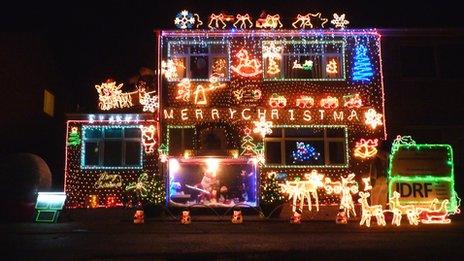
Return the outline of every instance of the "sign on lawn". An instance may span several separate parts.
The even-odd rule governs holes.
[[[457,204],[456,192],[454,190],[454,168],[452,146],[444,144],[426,144],[404,143],[394,143],[390,157],[390,163],[388,172],[389,184],[389,196],[391,197],[394,191],[400,192],[400,204],[412,204],[419,206],[428,207],[434,199],[442,200],[449,199],[448,211],[452,212],[456,210]]]

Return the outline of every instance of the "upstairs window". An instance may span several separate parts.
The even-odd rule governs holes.
[[[185,150],[194,150],[194,142],[195,129],[191,126],[167,126],[167,138],[168,136],[167,146],[169,150],[169,156],[180,156],[184,155]]]
[[[83,140],[81,154],[81,168],[86,169],[109,169],[113,168],[120,169],[129,169],[133,168],[137,169],[142,168],[142,155],[141,132],[140,128],[137,126],[120,126],[116,127],[110,126],[83,126]]]
[[[264,80],[289,80],[293,81],[298,80],[315,81],[338,80],[345,80],[345,56],[344,58],[345,45],[345,41],[279,41],[275,42],[267,41],[263,41],[262,46],[263,48]]]
[[[224,81],[229,80],[230,44],[226,42],[207,41],[203,43],[191,42],[168,42],[168,59],[172,60],[176,69],[177,77],[171,81],[178,81],[183,78],[187,78],[198,81],[207,81],[212,77],[216,77],[220,80]]]
[[[347,142],[347,130],[346,126],[307,126],[309,127],[291,128],[274,128],[272,134],[266,136],[264,140],[266,163],[267,166],[295,167],[348,167]]]

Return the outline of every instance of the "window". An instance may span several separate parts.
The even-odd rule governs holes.
[[[83,143],[81,153],[81,168],[86,169],[95,169],[118,168],[122,169],[137,168],[142,168],[142,155],[141,132],[140,128],[137,126],[125,126],[121,127],[103,126],[83,126]]]
[[[277,55],[280,59],[272,55],[268,58],[265,58],[263,62],[264,66],[264,80],[307,80],[311,81],[338,80],[345,80],[344,55],[345,42],[341,41],[321,41],[317,42],[313,41],[297,41],[289,42],[283,41],[281,42],[273,43],[277,49],[281,48],[282,52],[281,55]],[[271,42],[267,41],[263,41],[263,46],[267,47],[271,46]]]
[[[229,80],[229,71],[230,47],[228,42],[207,42],[203,43],[173,42],[169,42],[168,52],[168,58],[171,59],[176,67],[176,71],[178,76],[174,81],[178,81],[185,77],[199,81],[207,81],[213,76],[218,78],[221,80]]]
[[[402,76],[407,77],[432,78],[436,76],[436,67],[434,53],[434,48],[431,46],[402,46],[400,50],[401,62],[401,68]]]
[[[168,140],[167,144],[169,151],[170,156],[182,156],[185,150],[194,150],[194,141],[193,143],[195,133],[195,129],[192,127],[168,126],[167,131]]]
[[[308,127],[292,128],[287,127],[283,128],[273,128],[273,133],[264,139],[265,145],[265,154],[267,166],[298,167],[348,167],[347,142],[347,130],[346,126],[306,126]]]
[[[52,117],[54,116],[54,104],[55,96],[50,91],[45,89],[44,92],[43,111],[48,115]]]

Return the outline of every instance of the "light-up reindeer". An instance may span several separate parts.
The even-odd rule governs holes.
[[[306,180],[303,181],[299,180],[292,181],[288,181],[287,180],[285,184],[281,184],[282,192],[288,194],[290,199],[292,199],[292,211],[294,212],[296,211],[297,201],[299,201],[300,208],[298,209],[303,210],[305,199],[308,203],[308,210],[312,212],[312,205],[311,196],[314,198],[317,211],[319,211],[318,194],[317,189],[324,186],[322,182],[324,175],[318,173],[315,169],[311,172],[304,175]]]
[[[362,214],[360,224],[361,226],[365,223],[367,227],[370,227],[371,217],[374,216],[376,217],[377,223],[379,225],[385,226],[386,224],[384,214],[381,205],[376,205],[370,206],[367,200],[367,199],[370,195],[370,193],[366,192],[359,192],[359,197],[358,202],[361,203],[362,210]]]
[[[419,223],[419,210],[413,205],[401,205],[399,201],[400,195],[398,192],[394,191],[392,197],[389,198],[389,207],[393,214],[392,224],[399,226],[401,221],[401,217],[402,215],[406,215],[410,224],[413,225],[418,225]]]
[[[341,197],[340,208],[344,210],[346,212],[348,219],[350,216],[350,211],[352,212],[354,216],[356,216],[356,212],[354,206],[352,195],[358,192],[358,190],[353,179],[355,175],[356,174],[352,173],[347,176],[347,178],[341,177]]]

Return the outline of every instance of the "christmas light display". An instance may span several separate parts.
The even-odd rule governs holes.
[[[117,188],[120,188],[122,185],[122,180],[120,175],[116,174],[109,174],[106,172],[102,172],[104,173],[101,173],[98,179],[94,184],[94,188],[97,189]]]
[[[323,171],[326,177],[340,182],[339,194],[318,191],[320,204],[339,204],[342,196],[340,178],[348,173],[369,173],[369,163],[354,156],[355,143],[362,138],[381,140],[385,138],[385,127],[372,130],[370,126],[365,124],[365,112],[371,109],[384,114],[380,48],[380,35],[374,30],[259,30],[249,31],[241,28],[236,15],[233,24],[240,30],[220,30],[160,31],[160,60],[176,59],[192,54],[179,51],[194,48],[202,49],[201,55],[207,56],[208,76],[199,76],[188,68],[186,73],[191,83],[191,93],[188,102],[176,98],[178,82],[163,81],[160,87],[163,94],[163,105],[160,115],[161,120],[160,141],[168,146],[169,126],[193,126],[197,128],[206,125],[212,127],[227,126],[226,139],[224,151],[210,154],[220,158],[224,157],[237,160],[251,156],[257,164],[259,156],[267,161],[260,167],[261,173],[284,170],[288,180],[303,176],[308,168]],[[264,134],[263,142],[255,137],[251,142],[255,144],[262,144],[263,154],[241,155],[234,159],[229,151],[238,149],[240,154],[247,150],[240,146],[245,142],[242,130],[248,127],[254,130],[254,122],[269,121],[273,123],[271,134]],[[368,84],[354,82],[351,77],[354,69],[356,49],[360,45],[365,45],[372,67],[373,74]],[[292,149],[285,144],[292,142],[294,147],[296,141],[313,145],[321,155],[322,163],[293,164]],[[223,73],[225,78],[219,77],[219,82],[225,84],[224,88],[211,88],[199,81],[208,81],[214,72]],[[195,105],[193,93],[198,85],[204,86],[207,101],[206,105]],[[199,131],[194,138],[193,154],[188,160],[196,160],[202,146],[203,133]],[[259,29],[280,25],[265,14],[256,21]],[[274,93],[287,99],[285,107],[272,108],[269,102]],[[225,69],[214,69],[216,57],[225,58]],[[332,58],[336,63],[338,72],[331,74],[326,71]],[[316,17],[310,17],[313,28],[319,28],[324,21]],[[280,164],[270,157],[272,151],[279,155],[282,162],[289,162],[289,165]],[[294,138],[291,142],[275,136],[284,132]],[[310,140],[313,135],[318,135],[322,130],[323,134],[317,144]],[[183,161],[183,149],[179,155],[168,156]],[[328,108],[320,106],[320,101],[329,97],[334,99],[322,103]],[[267,184],[267,179],[261,175],[261,184]],[[308,126],[315,127],[309,131],[299,130]],[[361,182],[361,177],[354,177],[357,181]],[[223,26],[218,20],[219,29]],[[292,68],[296,60],[296,69]],[[307,134],[308,140],[302,139]],[[230,20],[227,25],[233,26]],[[280,151],[276,150],[280,143]],[[258,130],[257,134],[265,133]],[[334,100],[338,101],[337,107]]]
[[[364,188],[363,190],[365,191],[372,190],[372,186],[370,185],[370,181],[371,183],[370,177],[366,177],[368,178],[362,178],[362,180],[364,184]]]
[[[299,162],[303,162],[303,163],[312,161],[313,160],[318,160],[320,156],[320,153],[316,151],[316,149],[310,144],[306,144],[303,142],[296,142],[296,149],[292,151],[293,161],[294,163]]]
[[[369,81],[371,80],[373,76],[373,72],[372,65],[370,59],[367,54],[368,50],[364,45],[357,45],[355,51],[354,64],[353,68],[352,77],[353,81]]]
[[[370,227],[371,218],[373,215],[376,219],[378,225],[380,226],[384,226],[386,225],[385,218],[381,205],[376,205],[370,206],[367,200],[367,199],[370,195],[370,193],[366,192],[359,192],[360,197],[357,201],[361,204],[362,210],[362,215],[360,223],[361,227],[364,223],[367,227]]]
[[[300,108],[312,108],[314,105],[314,98],[310,96],[308,96],[302,95],[301,97],[296,99],[296,106]]]
[[[178,73],[177,73],[179,69],[181,70],[185,70],[186,68],[184,65],[183,61],[179,59],[169,59],[166,61],[162,61],[161,63],[162,73],[166,78],[169,81],[173,81],[178,79],[179,77]]]
[[[190,100],[191,90],[191,84],[189,79],[188,78],[184,78],[177,84],[177,88],[178,87],[176,99],[181,99],[184,101],[188,101]]]
[[[188,29],[192,28],[195,23],[197,23],[197,28],[203,24],[201,20],[200,19],[198,14],[193,14],[186,10],[183,10],[176,15],[174,22],[178,29]]]
[[[324,18],[321,17],[322,14],[321,13],[311,14],[313,13],[309,13],[305,15],[298,14],[295,22],[291,23],[294,28],[298,28],[305,29],[306,27],[313,28],[314,26],[311,22],[311,18],[313,18],[317,19],[321,21],[320,25],[323,29],[326,22],[327,24],[328,19]]]
[[[352,109],[353,108],[358,108],[362,107],[362,101],[359,94],[354,94],[356,95],[347,95],[343,96],[344,106],[345,107]]]
[[[256,20],[256,25],[255,23],[256,28],[260,28],[264,29],[269,28],[274,29],[278,28],[282,28],[283,26],[280,20],[280,15],[278,14],[274,14],[276,15],[266,15],[265,17],[261,17]]]
[[[241,15],[242,14],[237,14],[236,18],[236,22],[232,25],[236,28],[245,29],[253,27],[253,23],[251,22],[249,14]],[[240,26],[239,27],[236,25],[240,24]]]
[[[327,97],[320,100],[320,105],[322,108],[329,109],[333,109],[338,107],[339,105],[339,103],[338,98],[330,96],[327,96]]]
[[[344,29],[349,23],[349,21],[345,19],[345,14],[341,14],[340,16],[336,13],[333,14],[333,20],[332,18],[331,22],[335,27],[336,28]]]
[[[127,108],[133,106],[132,101],[131,93],[123,93],[121,90],[123,84],[116,85],[116,82],[112,81],[108,81],[99,85],[94,85],[99,95],[99,105],[101,110],[108,110],[118,108]]]
[[[396,224],[398,227],[401,221],[401,215],[406,215],[409,221],[410,225],[418,225],[419,223],[419,212],[415,205],[404,205],[403,207],[399,201],[400,195],[398,192],[394,191],[392,197],[390,197],[389,202],[389,206],[392,211],[394,215],[392,222],[392,224]]]
[[[270,97],[269,101],[269,105],[273,108],[284,108],[287,104],[287,99],[283,96],[279,95],[275,93]]]
[[[207,103],[205,91],[205,89],[202,85],[198,85],[196,88],[196,89],[194,92],[194,103],[197,105],[206,105]]]
[[[357,157],[364,159],[370,158],[374,157],[377,153],[378,139],[369,139],[365,140],[363,138],[356,142],[356,143],[354,151],[354,156]]]
[[[232,70],[241,76],[246,77],[252,77],[262,73],[261,67],[261,63],[256,59],[250,59],[248,52],[246,49],[241,49],[235,56],[239,59],[239,63],[235,66],[235,65],[230,67]]]
[[[326,66],[326,72],[329,74],[334,74],[338,73],[337,61],[336,63],[335,59],[331,59],[327,65]]]
[[[249,129],[248,127],[244,129],[245,136],[243,136],[241,145],[240,146],[242,150],[243,151],[239,154],[241,155],[246,156],[253,156],[257,154],[256,149],[256,144],[253,143],[253,138],[251,135],[251,129]]]
[[[345,178],[346,177],[341,177],[341,181],[340,192],[341,196],[340,205],[340,209],[342,209],[346,214],[348,219],[349,217],[350,219],[350,212],[352,212],[354,216],[356,216],[356,212],[354,207],[354,203],[352,198],[352,194],[354,194],[358,193],[358,187],[357,182],[354,181],[355,174],[351,173]]]
[[[283,203],[285,198],[284,197],[281,193],[281,188],[278,183],[277,178],[277,173],[275,172],[270,172],[267,174],[267,178],[266,182],[261,182],[261,193],[260,202],[266,204],[274,205],[278,205]]]
[[[77,127],[72,127],[68,137],[68,145],[71,146],[76,146],[80,145],[81,141],[79,134],[78,129]]]
[[[142,143],[144,147],[145,151],[145,153],[149,154],[154,152],[155,151],[154,147],[156,144],[155,136],[156,130],[154,125],[151,125],[147,126],[142,126],[140,127],[142,131]]]
[[[263,117],[261,117],[259,121],[255,121],[254,124],[255,126],[253,130],[254,133],[258,133],[263,137],[267,134],[271,134],[272,132],[272,128],[273,124],[272,121],[265,121],[267,120]]]
[[[160,146],[158,148],[158,152],[160,161],[163,163],[165,163],[167,161],[168,157],[168,147],[164,144],[160,144]]]
[[[375,109],[369,109],[368,111],[364,113],[365,119],[365,124],[370,126],[372,129],[376,129],[377,126],[382,125],[383,125],[382,119],[383,115],[379,113],[376,112]]]
[[[292,211],[295,212],[296,211],[297,201],[299,201],[299,208],[301,212],[303,210],[305,199],[307,202],[308,210],[312,212],[312,202],[311,197],[313,197],[315,201],[316,210],[319,211],[319,202],[317,189],[323,186],[322,181],[325,175],[317,173],[317,170],[312,170],[311,173],[304,174],[305,180],[302,180],[298,178],[293,181],[286,181],[285,184],[280,184],[283,193],[289,195],[289,200],[292,200]]]
[[[210,15],[209,21],[208,28],[213,29],[223,29],[227,26],[226,22],[232,22],[236,19],[235,18],[233,15],[229,15],[221,13],[217,15],[213,13],[213,14]]]

